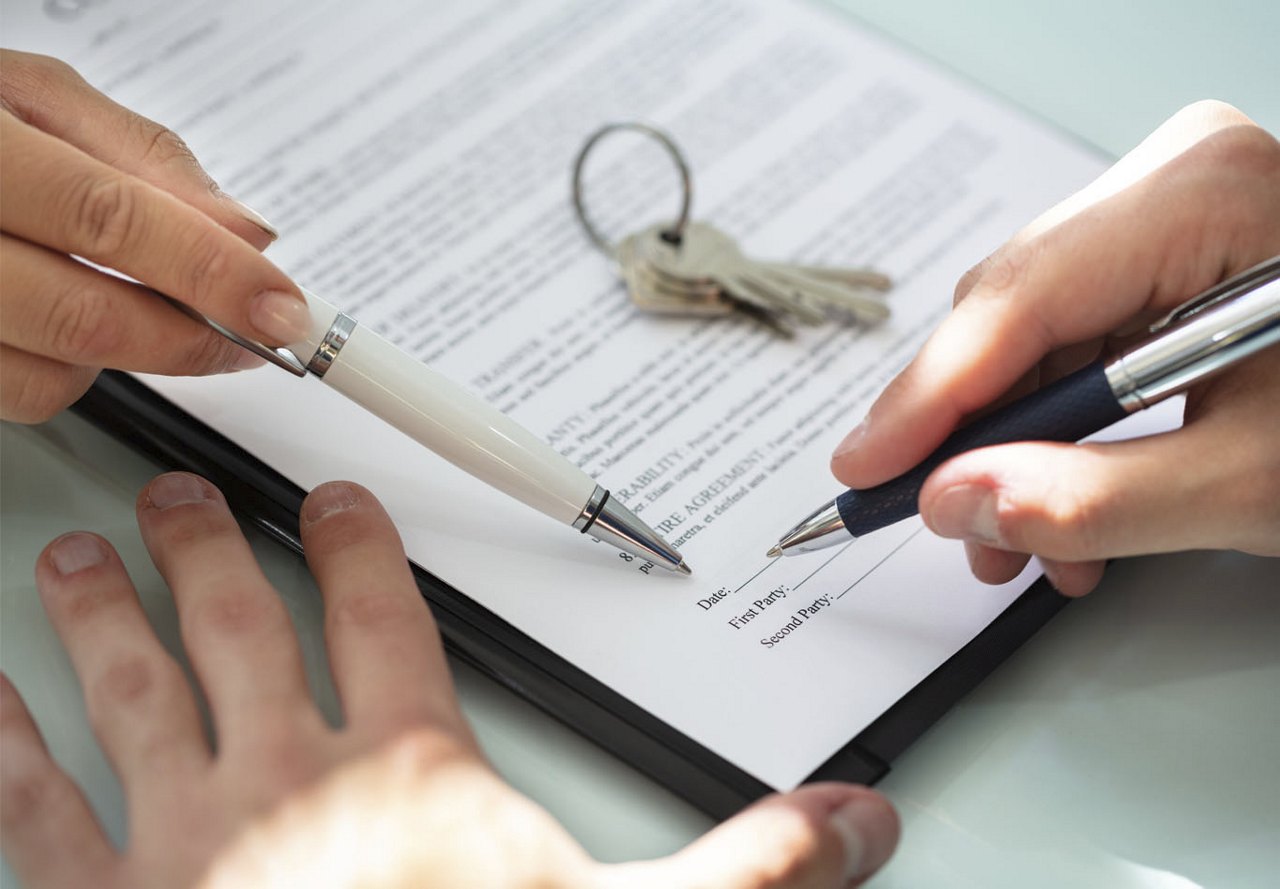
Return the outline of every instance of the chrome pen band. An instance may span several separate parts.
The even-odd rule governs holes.
[[[307,370],[319,377],[323,377],[335,360],[357,325],[355,319],[343,313],[339,313],[306,366]]]
[[[581,512],[571,526],[576,530],[585,533],[595,521],[610,493],[598,483]]]
[[[678,551],[669,545],[633,513],[610,495],[608,490],[597,484],[572,527],[620,550],[684,574],[691,573]]]

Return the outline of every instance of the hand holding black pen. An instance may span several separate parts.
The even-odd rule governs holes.
[[[1280,557],[1280,351],[1246,323],[1242,335],[1258,349],[1244,358],[1229,334],[1228,314],[1275,298],[1274,259],[1280,252],[1280,141],[1230,105],[1206,100],[1179,112],[1095,181],[1038,217],[966,275],[956,288],[956,306],[870,408],[866,419],[836,448],[831,468],[839,481],[857,492],[843,498],[856,534],[919,511],[927,527],[939,536],[963,540],[973,574],[986,583],[1005,583],[1018,575],[1033,555],[1058,592],[1079,596],[1096,587],[1110,558],[1192,549],[1226,549]],[[1130,411],[1189,385],[1180,429],[1118,441],[1070,444]],[[801,538],[851,541],[840,506],[834,502],[811,518]],[[1110,363],[1156,318],[1168,319],[1151,344],[1114,367]],[[1187,363],[1180,366],[1160,350],[1177,345]],[[1228,287],[1218,283],[1247,268],[1249,277]],[[1210,292],[1171,316],[1171,311],[1199,292]],[[1191,348],[1196,337],[1212,361]],[[1263,291],[1242,302],[1241,290]]]
[[[919,495],[926,478],[945,461],[964,452],[991,445],[1030,440],[1072,442],[1095,433],[1139,409],[1146,408],[1280,342],[1280,259],[1279,255],[1215,287],[1176,310],[1153,329],[1153,336],[1112,359],[1101,359],[952,433],[930,456],[908,472],[873,488],[846,491],[788,531],[769,555],[792,555],[829,547],[869,533],[916,514]]]

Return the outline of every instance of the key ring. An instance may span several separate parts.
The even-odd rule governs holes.
[[[586,213],[583,195],[582,178],[586,159],[590,152],[601,139],[614,132],[626,130],[641,133],[659,142],[666,150],[676,165],[680,175],[683,194],[678,218],[671,228],[662,233],[663,238],[674,244],[679,244],[689,221],[692,197],[692,182],[688,164],[673,140],[665,133],[655,127],[635,121],[627,121],[607,124],[596,131],[588,138],[580,150],[574,163],[572,181],[572,196],[575,212],[588,237],[597,248],[611,259],[617,261],[617,248],[593,224]]]

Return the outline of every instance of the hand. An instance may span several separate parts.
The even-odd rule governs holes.
[[[831,465],[839,480],[856,489],[879,484],[914,466],[969,416],[999,401],[1019,397],[1132,340],[1146,325],[1224,278],[1280,253],[1280,143],[1229,105],[1205,101],[1180,112],[1088,188],[1047,213],[963,277],[956,289],[956,309],[870,409],[867,419],[837,449]],[[1189,391],[1181,430],[1122,443],[1077,445],[1023,442],[969,452],[944,463],[927,480],[918,501],[924,522],[939,535],[964,539],[974,574],[988,583],[1007,582],[1036,554],[1052,584],[1068,596],[1086,593],[1099,582],[1106,558],[1193,548],[1232,548],[1256,554],[1280,555],[1280,349],[1272,348]]]
[[[297,287],[259,253],[276,235],[257,214],[222,193],[175,134],[109,100],[57,59],[0,50],[0,144],[4,149],[0,173],[0,366],[0,417],[26,422],[44,421],[82,395],[102,367],[166,374],[206,374],[257,366],[261,361],[170,306],[145,288],[96,270],[72,257],[81,257],[142,282],[242,334],[276,347],[299,339],[307,330],[307,308]]]
[[[548,815],[501,783],[485,762],[456,704],[434,623],[412,579],[395,528],[372,494],[348,482],[322,485],[306,499],[300,518],[305,551],[324,596],[326,642],[346,725],[329,728],[311,700],[290,618],[263,576],[217,489],[197,476],[175,472],[154,479],[138,498],[137,515],[144,541],[175,597],[184,643],[212,714],[217,753],[206,742],[194,698],[181,670],[152,633],[120,559],[105,540],[86,532],[63,535],[44,549],[35,568],[41,598],[83,685],[90,721],[125,789],[131,820],[129,849],[113,850],[76,787],[50,758],[30,715],[7,678],[0,685],[0,826],[5,855],[29,889],[288,886],[361,887],[828,887],[859,882],[882,864],[897,841],[897,820],[887,801],[868,789],[836,784],[815,785],[761,801],[668,860],[605,867],[594,863]]]

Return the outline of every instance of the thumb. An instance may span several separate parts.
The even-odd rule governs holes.
[[[1078,562],[1194,548],[1233,546],[1232,535],[1241,522],[1231,498],[1219,495],[1240,486],[1235,478],[1249,462],[1232,460],[1207,424],[1194,424],[1171,432],[1114,443],[1064,444],[1036,442],[989,447],[959,455],[938,468],[923,485],[919,502],[922,519],[935,533],[1011,552],[1028,553],[1059,562]]]
[[[860,884],[886,862],[897,844],[900,823],[890,803],[882,795],[865,787],[828,783],[807,786],[790,793],[768,797],[733,817],[673,857],[661,861],[623,866],[611,875],[618,881],[606,883],[612,889],[646,886],[697,887],[701,889],[842,889]]]

